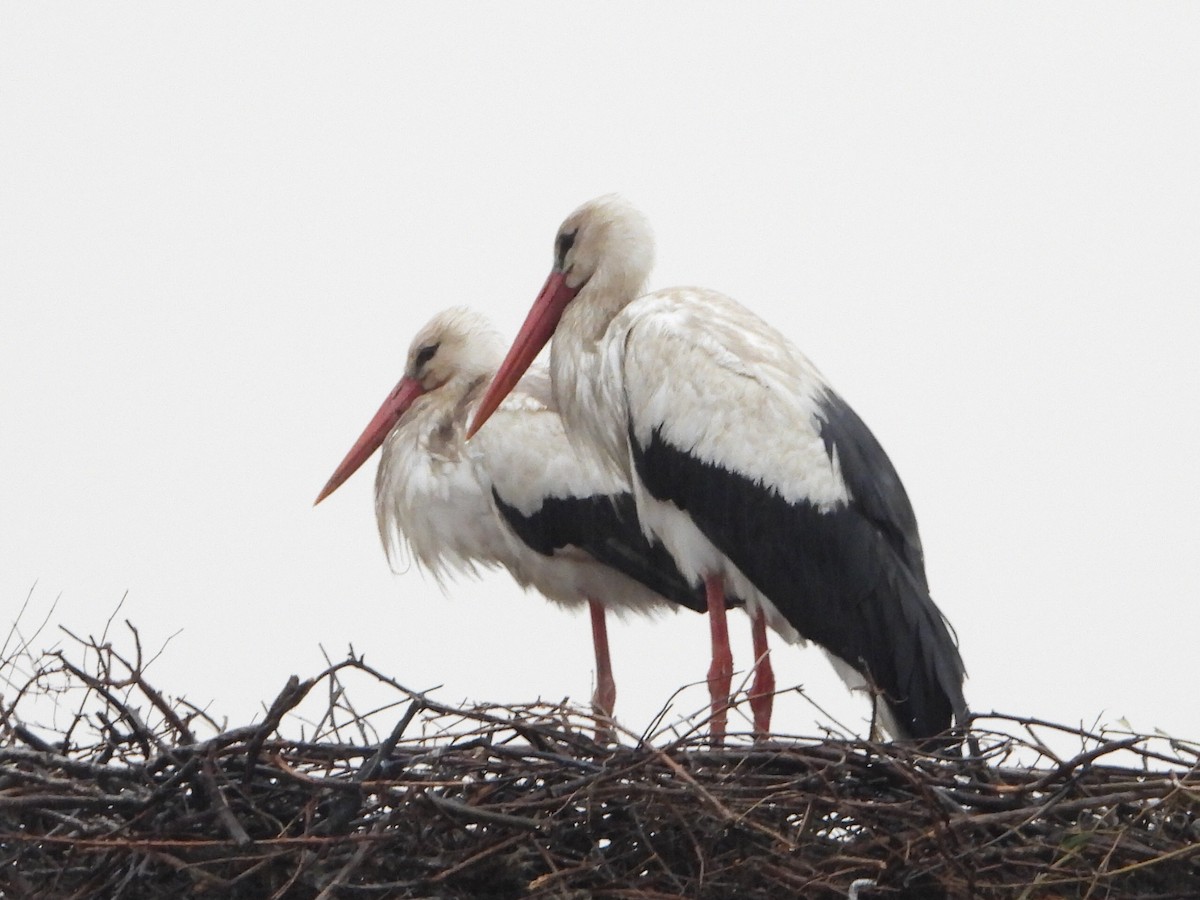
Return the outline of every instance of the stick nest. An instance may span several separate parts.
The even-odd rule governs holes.
[[[129,626],[133,648],[122,655],[107,640],[81,639],[48,654],[15,653],[2,662],[7,696],[0,705],[0,895],[75,898],[629,898],[992,898],[1193,898],[1200,895],[1200,776],[1196,744],[1157,736],[1077,729],[1019,717],[977,716],[971,730],[980,752],[969,757],[923,752],[911,746],[831,737],[753,743],[735,735],[723,749],[707,744],[700,723],[597,744],[595,720],[581,710],[554,704],[453,707],[407,689],[353,655],[305,681],[293,678],[254,724],[234,728],[150,685],[136,630]],[[386,700],[362,714],[348,700],[347,684],[361,682]]]

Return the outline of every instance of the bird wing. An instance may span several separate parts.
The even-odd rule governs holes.
[[[686,583],[662,544],[650,542],[641,530],[630,489],[606,468],[577,452],[567,439],[560,418],[551,403],[548,380],[540,369],[520,384],[471,443],[478,446],[476,463],[495,500],[498,513],[518,539],[543,556],[576,548],[676,603],[701,612],[706,608],[702,591]]]
[[[860,672],[885,695],[900,727],[914,736],[930,736],[949,726],[952,715],[964,715],[962,662],[947,625],[927,592],[914,516],[894,469],[864,423],[832,392],[817,370],[781,335],[733,301],[709,291],[673,290],[638,299],[615,320],[608,362],[624,392],[622,407],[635,474],[650,495],[684,510],[709,541],[730,560],[804,637],[814,641]]]
[[[817,423],[828,455],[837,457],[843,479],[850,495],[849,504],[875,526],[909,568],[922,586],[927,587],[923,550],[912,505],[892,462],[874,435],[849,404],[828,387],[818,403]]]

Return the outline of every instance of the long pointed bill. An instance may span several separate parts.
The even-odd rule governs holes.
[[[516,384],[552,336],[567,305],[575,296],[580,288],[567,287],[563,273],[554,270],[543,286],[505,359],[494,376],[477,410],[466,435],[468,439],[479,430]]]
[[[373,453],[382,443],[392,428],[414,401],[425,392],[419,381],[406,376],[394,388],[315,500],[314,505],[318,504],[349,478]]]

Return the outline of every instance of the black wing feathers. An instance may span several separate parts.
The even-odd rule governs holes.
[[[922,585],[927,586],[923,553],[914,512],[906,492],[888,456],[873,434],[852,408],[837,394],[827,391],[820,401],[820,432],[830,459],[836,453],[843,478],[851,494],[851,503],[867,519],[876,526]]]
[[[913,737],[929,737],[948,728],[952,717],[966,713],[961,688],[963,665],[944,620],[927,593],[922,565],[914,571],[908,560],[921,561],[912,510],[886,457],[856,415],[843,403],[829,407],[824,431],[827,448],[835,448],[856,503],[826,512],[804,502],[790,503],[770,487],[700,459],[668,443],[656,427],[645,446],[638,441],[631,425],[629,433],[637,475],[651,494],[688,512],[699,529],[767,596],[803,637],[816,642],[864,674],[885,696],[899,725]],[[884,478],[875,483],[875,468],[882,466]]]
[[[671,557],[660,543],[650,543],[641,531],[632,495],[628,493],[566,498],[548,497],[537,511],[527,516],[505,502],[493,487],[493,495],[503,518],[520,540],[538,553],[549,556],[556,550],[569,546],[579,547],[594,558],[644,585],[669,600],[702,613],[707,609],[703,591],[688,584],[679,572]]]

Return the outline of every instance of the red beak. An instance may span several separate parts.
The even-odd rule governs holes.
[[[513,388],[552,336],[568,303],[575,297],[580,289],[567,286],[563,272],[555,271],[550,275],[530,310],[508,354],[490,383],[466,433],[467,440],[479,430]]]
[[[318,504],[349,478],[372,454],[382,443],[392,428],[413,402],[426,391],[416,379],[405,377],[394,388],[315,500],[314,505]]]

